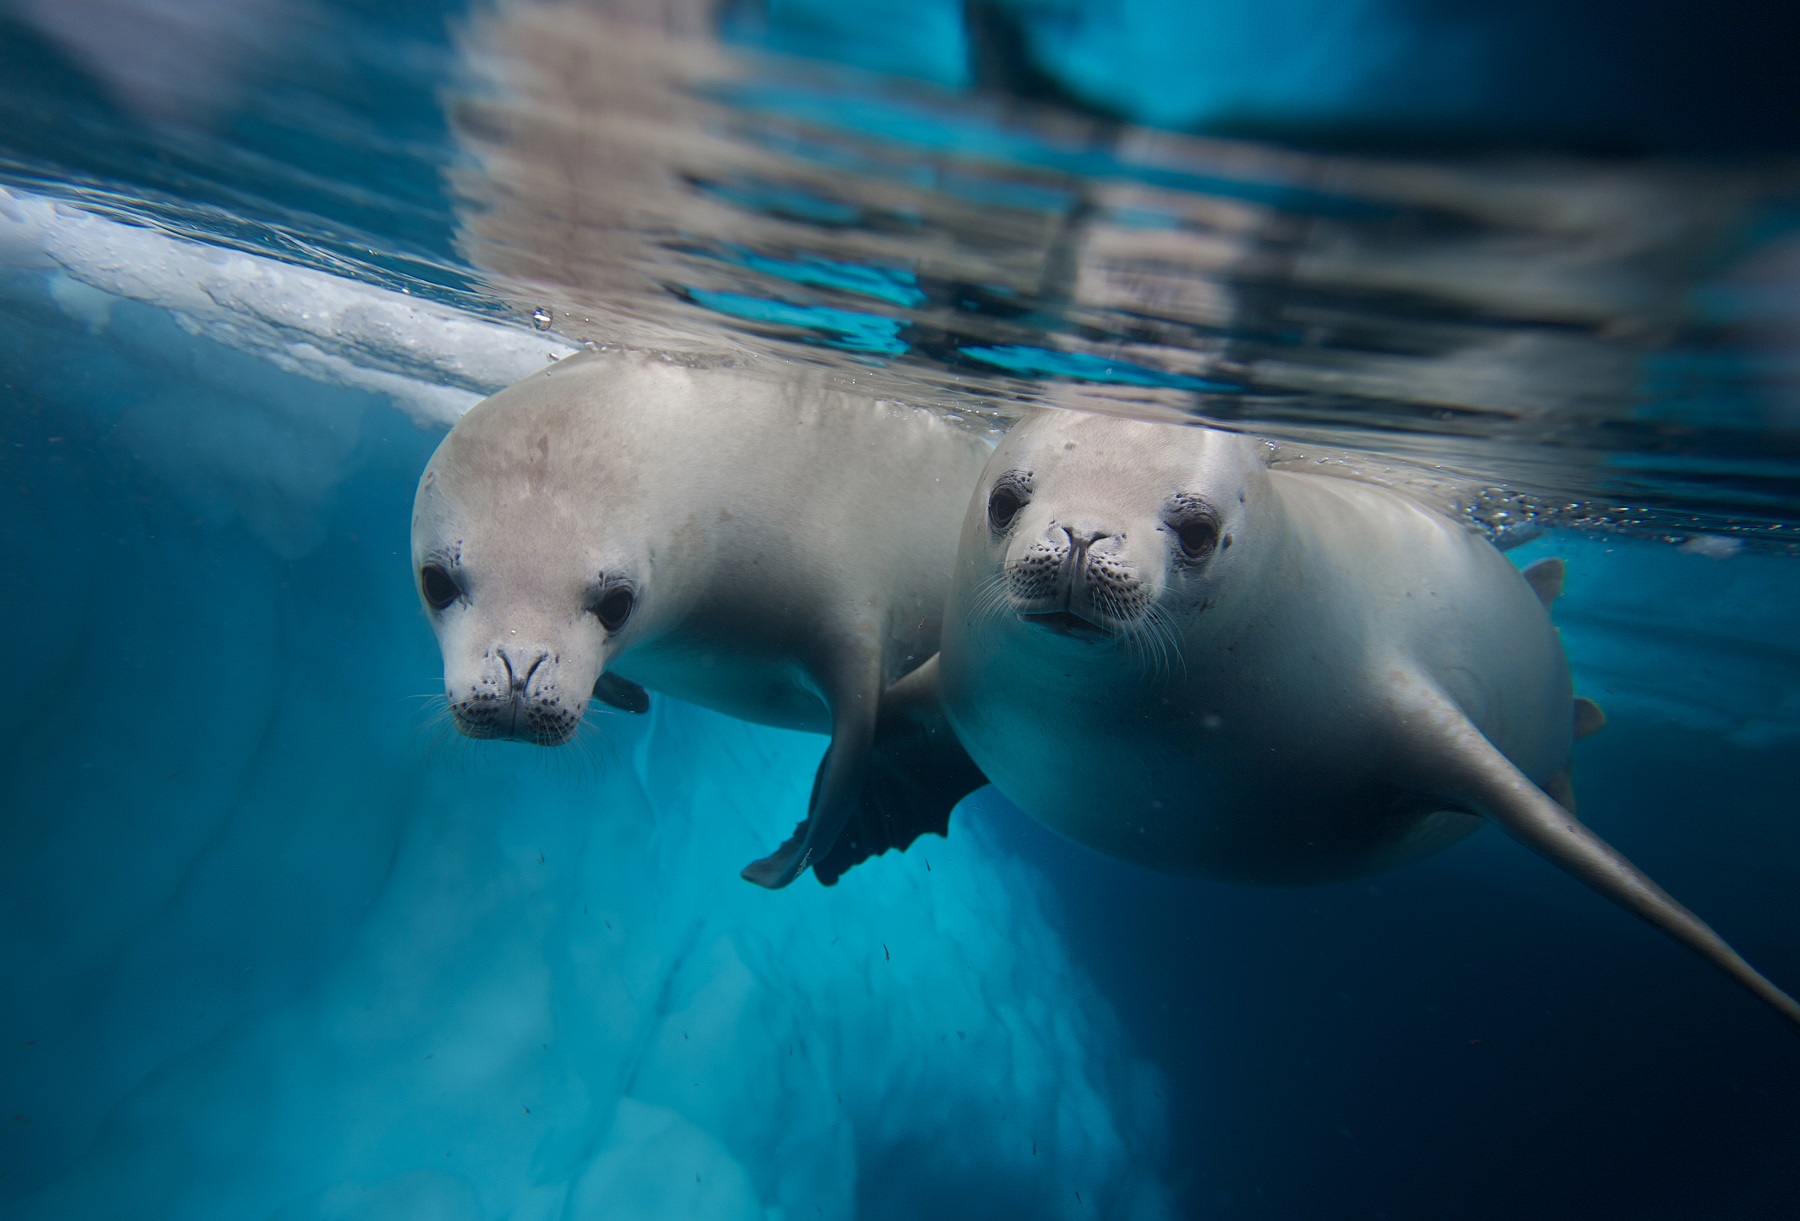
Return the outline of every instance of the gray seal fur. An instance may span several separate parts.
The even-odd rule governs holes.
[[[1712,930],[1576,820],[1567,774],[1576,726],[1598,727],[1598,709],[1574,697],[1567,663],[1546,606],[1561,584],[1559,563],[1523,575],[1479,534],[1374,484],[1268,468],[1269,444],[1223,431],[1050,411],[1020,423],[992,455],[966,515],[940,657],[908,682],[935,683],[944,711],[974,761],[1013,803],[1065,835],[1110,855],[1163,870],[1262,885],[1330,882],[1395,867],[1442,849],[1490,821],[1587,884],[1696,950],[1799,1025],[1800,1006],[1754,970]]]
[[[650,353],[578,353],[477,404],[451,429],[420,478],[413,516],[413,569],[445,661],[446,692],[456,725],[466,734],[558,745],[573,736],[591,696],[641,711],[646,687],[753,722],[832,735],[807,819],[779,851],[745,869],[747,879],[780,887],[829,852],[865,797],[883,691],[935,651],[963,507],[988,451],[986,441],[928,411],[840,392],[802,374],[766,380],[729,367],[693,368]],[[933,740],[953,754],[947,771],[967,763],[946,732]],[[914,751],[908,768],[930,765],[932,751]]]

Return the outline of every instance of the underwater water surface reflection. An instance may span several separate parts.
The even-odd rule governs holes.
[[[500,285],[579,340],[677,349],[736,347],[827,366],[872,392],[1007,416],[1029,403],[1232,423],[1317,452],[1364,449],[1422,464],[1473,506],[1503,477],[1541,519],[1665,530],[1694,512],[1719,529],[1781,538],[1793,506],[1795,412],[1791,360],[1793,229],[1782,219],[1797,182],[1787,163],[1609,162],[1517,154],[1432,159],[1323,154],[1148,130],[1062,108],[954,93],[741,50],[597,9],[519,8],[473,24],[465,41],[479,86],[452,104],[452,130],[476,166],[453,176],[465,207],[461,248]]]

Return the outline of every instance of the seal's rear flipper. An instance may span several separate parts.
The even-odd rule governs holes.
[[[947,836],[950,813],[961,799],[986,783],[986,777],[969,757],[943,715],[937,696],[937,660],[936,655],[898,682],[883,696],[871,755],[859,805],[832,849],[815,860],[812,867],[821,884],[833,885],[842,874],[860,862],[891,850],[904,850],[923,833]]]
[[[649,694],[643,687],[610,673],[602,673],[596,682],[592,693],[594,698],[614,708],[639,715],[648,712],[650,705]]]
[[[1454,797],[1498,824],[1514,838],[1607,897],[1702,955],[1766,1002],[1796,1027],[1800,1027],[1800,1004],[1760,974],[1711,929],[1537,787],[1507,760],[1451,701],[1415,675],[1401,675],[1397,679],[1405,694],[1399,699],[1407,745],[1421,774],[1446,797]]]

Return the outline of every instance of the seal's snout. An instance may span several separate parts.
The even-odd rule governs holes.
[[[1051,521],[1041,536],[1007,565],[1007,581],[1017,615],[1027,623],[1065,636],[1086,637],[1113,636],[1127,631],[1146,613],[1154,595],[1127,553],[1127,534],[1094,523]]]
[[[559,654],[547,648],[510,643],[493,645],[485,654],[473,680],[464,684],[452,684],[449,696],[452,715],[458,729],[469,737],[510,739],[541,745],[560,745],[572,737],[585,709],[587,690],[577,698],[567,698]]]

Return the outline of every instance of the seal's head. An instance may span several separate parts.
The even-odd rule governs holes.
[[[420,480],[413,514],[412,555],[418,590],[441,645],[448,703],[457,729],[469,736],[558,745],[572,737],[609,661],[629,644],[650,596],[646,535],[632,516],[629,456],[600,452],[603,443],[573,395],[549,383],[512,389],[475,406],[446,437]]]
[[[1043,635],[1096,646],[1120,642],[1170,629],[1179,632],[1229,584],[1259,501],[1267,499],[1266,444],[1229,433],[1053,410],[1025,420],[1009,433],[990,460],[966,520],[962,549],[967,578],[986,583],[966,599],[971,615],[1011,618]]]

